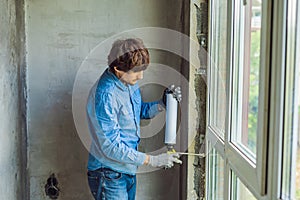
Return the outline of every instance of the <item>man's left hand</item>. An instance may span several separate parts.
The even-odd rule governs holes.
[[[166,94],[171,94],[175,97],[178,102],[180,102],[182,99],[181,89],[180,86],[176,87],[174,86],[176,85],[170,85],[169,87],[165,89],[163,94],[162,101],[165,106],[166,106]]]

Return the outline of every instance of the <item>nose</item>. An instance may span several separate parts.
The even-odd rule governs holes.
[[[144,79],[143,78],[143,71],[140,71],[137,76],[138,80]]]

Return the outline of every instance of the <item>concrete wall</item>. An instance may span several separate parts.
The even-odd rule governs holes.
[[[204,144],[206,128],[206,110],[207,78],[206,74],[199,73],[199,68],[207,68],[207,64],[205,59],[206,53],[206,48],[203,46],[200,54],[197,49],[193,49],[191,44],[190,57],[192,61],[190,66],[189,83],[189,113],[188,130],[189,140],[193,140],[192,145],[190,146],[188,151],[194,153],[205,153],[205,144]],[[188,199],[197,199],[201,200],[205,198],[205,158],[188,156],[188,157],[187,194]],[[207,37],[208,30],[207,19],[208,15],[207,10],[207,0],[192,0],[190,7],[190,34],[191,40],[199,43],[199,37]]]
[[[26,134],[23,130],[24,121],[21,102],[23,98],[23,87],[21,83],[25,64],[24,61],[24,36],[23,5],[22,1],[9,0],[7,1],[0,1],[0,83],[0,178],[0,199],[12,200],[17,199],[23,199],[23,186],[25,186],[23,169],[26,170],[26,161],[23,156],[22,151],[24,152],[22,143],[23,137],[22,133]]]
[[[82,144],[76,132],[73,120],[71,102],[73,85],[76,73],[82,61],[95,46],[107,38],[122,31],[140,27],[151,26],[171,28],[180,31],[183,27],[182,19],[184,15],[183,3],[188,5],[189,1],[174,0],[147,0],[143,1],[135,0],[120,1],[116,0],[45,0],[41,1],[27,0],[25,2],[28,74],[28,173],[30,185],[30,199],[48,199],[43,191],[47,179],[53,172],[57,178],[60,191],[59,199],[67,200],[91,199],[86,178],[86,164],[88,152]],[[160,171],[147,174],[138,175],[138,199],[178,199],[181,192],[179,180],[178,169],[175,173]],[[156,62],[170,62],[176,69],[181,67],[181,59],[172,59],[172,55],[158,56],[153,53],[152,59]]]

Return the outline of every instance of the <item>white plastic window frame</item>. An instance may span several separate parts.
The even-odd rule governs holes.
[[[216,95],[218,91],[219,82],[222,81],[220,75],[219,71],[216,66],[220,65],[219,64],[219,60],[216,61],[212,59],[217,57],[220,49],[216,40],[210,42],[211,52],[210,50],[211,59],[208,59],[208,65],[212,65],[214,69],[215,70],[210,69],[210,71],[214,71],[216,73],[210,74],[212,75],[209,79],[211,86],[210,94],[212,94]],[[224,130],[223,130],[219,127],[219,123],[217,126],[212,123],[216,123],[218,117],[219,117],[217,113],[218,102],[214,100],[211,104],[214,108],[211,112],[211,117],[207,120],[209,120],[210,128],[214,130],[214,132],[218,134],[218,137],[222,138],[224,141]],[[210,29],[214,29],[216,25],[216,21],[214,21],[210,20]],[[217,5],[212,5],[217,1],[210,1],[210,6],[216,7],[215,6]],[[216,35],[214,34],[216,33],[211,31],[211,34]],[[218,13],[218,18],[220,18],[220,13]],[[219,98],[218,101],[220,101]]]
[[[225,172],[224,197],[228,199],[230,198],[230,170],[233,170],[240,179],[258,199],[262,198],[266,193],[266,167],[267,147],[268,111],[269,75],[268,75],[270,63],[269,64],[270,41],[267,35],[270,30],[270,5],[269,1],[263,1],[262,10],[261,50],[261,54],[260,65],[265,67],[260,67],[260,71],[259,112],[257,143],[257,155],[255,163],[240,150],[230,142],[232,130],[232,92],[233,68],[230,66],[233,66],[234,44],[235,40],[234,35],[234,16],[235,6],[238,1],[228,1],[228,16],[223,16],[228,18],[228,27],[227,52],[229,52],[227,58],[227,95],[226,106],[227,110],[225,136],[224,141],[209,123],[211,121],[207,119],[207,139],[224,159],[225,161]],[[209,90],[207,91],[215,91],[211,87],[214,75],[210,73],[210,63],[208,69],[209,80],[208,84]],[[215,94],[208,92],[208,112],[207,116],[211,117],[210,107],[211,100]],[[210,10],[210,21],[214,21],[214,11]],[[215,0],[210,0],[210,8],[214,2]],[[207,167],[208,173],[211,173],[208,165]],[[209,41],[212,41],[212,35],[210,35]],[[209,53],[212,50],[209,44]],[[210,163],[208,159],[206,163]],[[213,35],[212,31],[209,32]]]
[[[300,14],[296,11],[300,11],[300,3],[296,0],[291,0],[281,5],[284,9],[283,14],[287,20],[283,27],[282,38],[284,38],[283,42],[285,49],[280,53],[285,56],[281,59],[283,72],[282,80],[283,84],[282,88],[283,98],[282,125],[283,123],[282,132],[279,136],[283,138],[279,142],[280,150],[282,157],[280,157],[282,165],[280,165],[276,168],[280,178],[277,181],[277,185],[274,189],[278,194],[279,192],[280,199],[295,199],[296,161],[297,146],[298,122],[298,108],[297,106],[299,95],[298,75],[299,71],[299,58],[295,55],[298,55],[300,49],[299,44],[300,34],[299,30],[300,20],[299,21]]]
[[[294,3],[298,0],[291,0],[289,1],[285,0],[283,1],[277,1],[273,2],[273,14],[272,25],[273,29],[272,34],[272,50],[271,61],[272,65],[271,78],[271,82],[270,99],[274,100],[270,102],[270,125],[269,132],[273,133],[269,135],[268,182],[268,195],[269,199],[293,199],[292,195],[294,192],[294,186],[292,182],[294,170],[291,163],[289,171],[285,171],[283,166],[287,160],[286,156],[290,158],[295,151],[285,148],[288,145],[293,146],[295,141],[289,141],[288,138],[292,138],[293,132],[287,133],[286,130],[287,122],[286,117],[292,117],[285,112],[285,111],[289,98],[285,96],[286,89],[288,89],[287,85],[289,80],[286,80],[289,75],[290,69],[292,64],[290,59],[295,50],[293,47],[295,41],[291,41],[291,35],[295,33],[292,29],[296,27],[295,21],[289,17],[294,14],[293,19],[297,12],[293,9],[297,9]],[[291,173],[290,181],[286,186],[284,182],[284,173]],[[300,9],[298,1],[298,10]]]

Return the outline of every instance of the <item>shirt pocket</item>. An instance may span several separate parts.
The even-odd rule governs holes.
[[[125,105],[120,108],[120,109],[118,117],[118,122],[121,128],[126,129],[133,129],[135,127],[134,114],[132,110],[133,109],[128,106],[130,105]]]
[[[120,109],[120,113],[119,111],[120,116],[131,117],[133,117],[133,113],[132,108],[129,107],[129,105],[125,106],[122,106]]]

